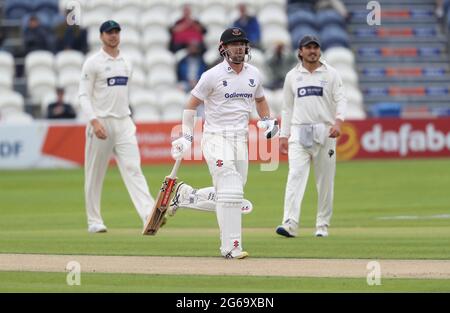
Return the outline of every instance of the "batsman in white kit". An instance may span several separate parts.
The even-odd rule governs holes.
[[[271,139],[278,131],[278,124],[276,120],[270,118],[270,110],[264,96],[260,73],[256,67],[246,63],[250,54],[249,40],[243,30],[235,27],[225,30],[220,37],[219,51],[224,60],[216,66],[205,72],[193,90],[183,113],[182,126],[183,136],[175,140],[172,144],[172,155],[174,159],[180,159],[190,148],[193,139],[194,117],[198,106],[203,102],[205,109],[205,120],[202,141],[202,151],[212,177],[214,189],[204,189],[195,192],[192,187],[180,184],[177,188],[174,198],[181,197],[180,202],[182,206],[190,207],[184,203],[192,199],[192,206],[198,209],[215,207],[220,233],[221,244],[220,249],[221,255],[226,258],[237,259],[242,259],[248,256],[247,252],[243,250],[241,218],[241,213],[252,209],[244,209],[248,205],[252,204],[244,199],[244,187],[247,179],[248,167],[248,129],[249,117],[255,104],[257,112],[261,118],[259,125],[264,128],[266,137]]]
[[[280,136],[280,153],[288,153],[289,165],[289,170],[285,194],[282,225],[277,227],[276,232],[282,236],[291,237],[297,236],[302,201],[308,179],[311,161],[313,162],[318,196],[318,203],[315,236],[320,237],[328,237],[328,228],[330,224],[333,208],[334,181],[336,165],[336,138],[340,136],[341,125],[344,120],[347,103],[344,92],[342,81],[336,69],[320,60],[320,42],[316,37],[307,35],[302,38],[299,44],[298,54],[300,61],[297,66],[287,73],[284,84],[284,100],[282,114]]]
[[[110,157],[114,155],[122,177],[141,220],[145,222],[154,204],[154,200],[150,194],[148,186],[140,166],[140,155],[136,135],[136,127],[130,116],[128,93],[128,86],[132,71],[131,63],[120,52],[118,48],[120,41],[120,25],[114,21],[105,21],[100,28],[100,35],[103,45],[99,52],[88,58],[83,66],[79,92],[80,105],[89,120],[86,129],[85,164],[85,200],[88,222],[88,231],[93,233],[106,232],[107,230],[100,213],[101,195],[104,178],[109,164]]]

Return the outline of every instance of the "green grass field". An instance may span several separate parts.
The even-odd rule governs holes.
[[[283,238],[275,234],[274,229],[281,221],[287,165],[283,163],[275,172],[261,172],[257,163],[250,167],[245,196],[254,203],[254,211],[243,218],[243,230],[244,247],[253,257],[393,259],[450,259],[450,159],[433,160],[338,162],[335,189],[335,206],[329,238],[313,238],[316,209],[316,192],[312,172],[303,203],[299,237],[292,239]],[[107,234],[93,235],[87,233],[83,191],[83,173],[81,169],[67,170],[0,171],[0,253],[124,255],[187,256],[219,257],[219,238],[215,214],[182,210],[154,237],[145,237],[140,235],[142,225],[116,168],[110,168],[106,178],[103,193],[102,215],[109,230]],[[254,291],[258,292],[343,291],[450,291],[450,280],[423,280],[403,279],[385,279],[382,286],[367,286],[365,279],[258,277],[225,277],[197,276],[109,274],[83,274],[83,286],[69,288],[62,273],[0,272],[0,291],[118,291],[207,292]],[[179,178],[196,187],[209,186],[210,180],[206,165],[181,166]],[[170,166],[147,166],[144,170],[154,197],[164,176],[169,172]],[[244,281],[239,290],[235,289],[237,279]],[[160,282],[158,291],[152,288],[152,282]]]

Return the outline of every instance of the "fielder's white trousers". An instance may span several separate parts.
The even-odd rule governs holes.
[[[333,210],[333,203],[334,181],[336,165],[336,139],[325,137],[323,145],[314,141],[312,148],[305,148],[299,143],[298,136],[298,129],[293,125],[289,144],[288,154],[289,164],[289,170],[285,193],[283,223],[289,219],[293,220],[298,223],[300,222],[301,205],[304,195],[309,175],[311,161],[314,166],[315,179],[318,196],[318,204],[316,222],[316,227],[325,225],[329,226]]]
[[[147,183],[140,166],[140,155],[136,135],[136,127],[129,116],[121,119],[115,118],[99,118],[99,120],[106,130],[107,135],[107,139],[103,140],[96,137],[94,133],[93,128],[89,123],[86,128],[85,165],[85,201],[88,221],[88,225],[99,223],[103,224],[103,220],[101,216],[101,196],[104,179],[111,156],[114,155],[122,177],[134,205],[142,221],[145,221],[146,217],[150,212],[154,204],[154,200],[150,194]]]
[[[238,255],[242,250],[242,230],[241,207],[243,196],[243,189],[247,180],[248,168],[248,157],[247,134],[237,135],[229,135],[204,133],[202,140],[202,150],[210,172],[217,195],[216,212],[220,232],[221,244],[220,250],[222,255],[225,256],[231,253],[232,256]],[[238,195],[240,193],[241,200],[231,201],[228,200],[222,201],[221,195],[224,194]],[[225,179],[226,182],[219,181]]]

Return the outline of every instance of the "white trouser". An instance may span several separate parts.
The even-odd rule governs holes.
[[[248,167],[248,156],[247,135],[225,136],[221,134],[216,134],[204,133],[202,141],[202,150],[210,172],[217,195],[216,213],[220,231],[221,244],[220,251],[225,256],[230,253],[234,256],[239,254],[242,250],[242,239],[241,208],[243,196],[242,192],[247,179]],[[227,183],[222,183],[225,179]]]
[[[86,128],[85,167],[85,201],[88,220],[88,224],[103,223],[101,215],[101,195],[104,179],[108,166],[111,155],[114,155],[122,177],[124,181],[133,203],[141,219],[145,221],[146,217],[150,212],[154,204],[154,200],[150,194],[147,183],[140,166],[140,155],[136,135],[136,127],[130,117],[120,119],[114,118],[99,118],[100,123],[104,126],[107,134],[107,140],[101,140],[95,136],[92,125],[88,124]]]
[[[300,219],[301,205],[309,175],[311,159],[314,165],[315,178],[318,195],[318,205],[316,222],[316,226],[330,225],[333,208],[333,201],[334,181],[336,165],[336,139],[325,137],[322,144],[314,141],[311,148],[306,148],[300,144],[298,136],[298,129],[293,126],[289,143],[288,157],[289,159],[289,169],[284,202],[284,210],[283,223],[289,219],[299,223]]]

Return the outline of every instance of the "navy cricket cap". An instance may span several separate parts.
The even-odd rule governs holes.
[[[243,42],[248,43],[249,41],[245,32],[245,31],[237,27],[233,27],[225,30],[222,34],[220,38],[220,44],[227,44],[233,42]]]
[[[108,32],[114,29],[118,29],[120,32],[121,28],[120,25],[116,22],[112,20],[107,20],[109,21],[105,21],[100,27],[100,33],[107,32]]]
[[[317,44],[320,48],[320,42],[317,37],[316,37],[312,35],[306,35],[300,40],[299,44],[299,48],[301,48],[308,45],[308,44],[313,43]]]

